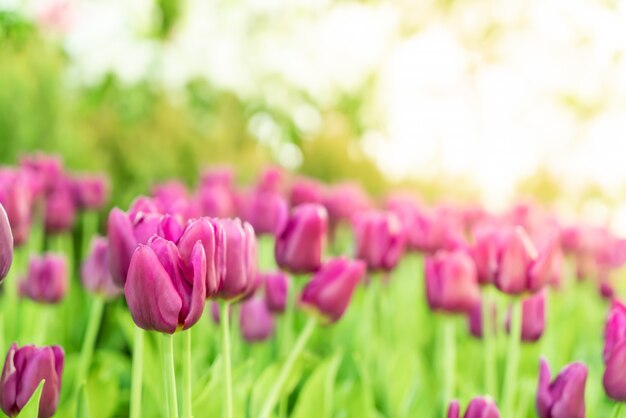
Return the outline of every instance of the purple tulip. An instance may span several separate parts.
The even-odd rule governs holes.
[[[455,313],[468,313],[480,300],[480,292],[476,276],[476,269],[472,259],[464,250],[457,250],[452,252],[439,251],[433,256],[427,257],[425,268],[425,280],[427,300],[431,310]]]
[[[28,239],[30,232],[32,217],[34,194],[29,174],[22,170],[0,169],[0,204],[2,204],[6,212],[12,232],[15,246],[22,246]]]
[[[234,176],[232,170],[228,167],[218,167],[205,171],[202,176],[201,183],[198,192],[198,201],[202,215],[207,216],[224,218],[236,216],[236,208],[234,184],[233,180]]]
[[[420,245],[420,232],[418,223],[419,213],[420,209],[416,200],[413,196],[402,194],[393,194],[387,198],[385,205],[386,209],[394,213],[398,216],[407,236],[407,247],[412,250],[421,250]]]
[[[528,289],[528,272],[537,256],[535,248],[525,231],[521,227],[517,227],[504,233],[502,239],[502,246],[500,250],[498,272],[495,278],[495,283],[499,290],[506,293],[513,294],[518,294],[522,293]]]
[[[536,402],[537,412],[540,418],[585,418],[585,387],[588,371],[585,364],[578,362],[572,363],[566,366],[559,374],[554,381],[551,382],[551,373],[548,363],[542,358],[540,362],[539,377]]]
[[[289,276],[282,272],[278,272],[274,273],[267,273],[263,274],[264,278],[265,296],[266,303],[269,310],[274,313],[283,313],[285,310],[287,302],[289,285]]]
[[[198,204],[195,200],[190,198],[187,188],[184,184],[178,181],[169,181],[164,183],[154,186],[152,190],[153,201],[160,213],[174,215],[185,220],[198,217],[201,211]]]
[[[396,266],[404,252],[406,237],[399,219],[395,214],[390,212],[370,211],[358,213],[353,219],[353,225],[355,238],[356,252],[356,258],[364,260],[367,264],[369,269],[374,271],[379,270],[390,271]]]
[[[53,304],[60,302],[66,294],[68,289],[68,269],[67,260],[64,255],[49,253],[45,253],[42,257],[31,257],[26,277],[19,284],[20,295],[40,303]]]
[[[82,283],[88,291],[110,298],[118,296],[122,292],[121,288],[117,286],[113,280],[109,266],[109,259],[108,240],[103,237],[94,237],[91,244],[91,248],[89,254],[83,263],[81,269],[81,273]]]
[[[254,297],[242,303],[239,316],[242,335],[245,340],[250,343],[265,341],[273,335],[274,331],[274,319],[271,312],[268,309],[264,300],[258,297]]]
[[[210,314],[212,321],[213,319],[214,324],[219,325],[220,323],[220,315],[221,317],[219,303],[211,300],[210,305]],[[230,309],[232,305],[229,305],[229,309]]]
[[[522,325],[521,340],[527,342],[534,342],[540,339],[544,331],[545,326],[546,298],[546,290],[537,293],[526,298],[522,302]],[[510,331],[510,321],[511,311],[509,310],[506,323],[506,328],[508,334]]]
[[[304,177],[300,177],[293,183],[289,200],[292,207],[307,203],[323,203],[325,192],[325,186],[316,180]]]
[[[313,272],[320,267],[326,244],[328,221],[327,213],[323,206],[316,204],[304,204],[293,209],[283,229],[276,237],[275,250],[275,257],[278,265],[282,268],[297,274]]]
[[[246,214],[245,218],[249,221],[258,235],[268,234],[273,235],[281,231],[288,217],[288,205],[284,198],[279,193],[257,190],[250,195],[250,197],[247,202]]]
[[[353,293],[356,287],[365,274],[366,267],[365,263],[359,260],[352,260],[345,257],[338,257],[323,264],[318,272],[316,272],[304,288],[301,295],[301,302],[304,306],[313,308],[317,312],[329,322],[336,322],[341,318],[347,308]]]
[[[37,347],[33,345],[27,345],[20,348],[14,342],[8,351],[4,366],[0,383],[0,404],[4,412],[11,417],[17,416],[31,398],[41,381],[45,380],[40,400],[38,418],[51,418],[56,411],[59,400],[64,362],[64,353],[61,347],[53,346]]]
[[[45,229],[47,233],[61,233],[69,231],[73,228],[78,210],[75,198],[74,187],[72,180],[62,175],[54,181],[50,183],[48,189],[45,194],[44,217]]]
[[[500,413],[495,403],[488,397],[476,397],[471,400],[462,418],[500,418]],[[460,418],[460,406],[457,400],[451,402],[448,411],[447,418]]]
[[[13,259],[13,237],[7,214],[4,209],[1,203],[0,206],[0,282],[6,277],[11,267]]]
[[[280,193],[283,185],[284,179],[284,170],[278,166],[269,166],[264,169],[261,173],[258,181],[256,185],[256,189],[263,192]]]
[[[328,188],[327,193],[324,199],[324,205],[328,212],[328,217],[330,221],[331,229],[341,222],[351,222],[353,214],[368,209],[372,206],[369,198],[359,184],[347,182],[334,185]]]
[[[36,196],[47,192],[58,179],[60,177],[64,175],[64,167],[61,157],[57,155],[50,155],[42,153],[36,153],[34,154],[22,156],[20,160],[20,167],[30,174],[32,180],[31,185],[34,189]]]
[[[224,275],[218,292],[218,296],[224,299],[236,299],[244,296],[255,283],[254,280],[257,273],[256,269],[257,251],[256,239],[253,228],[247,222],[243,222],[239,219],[220,219],[220,223],[224,231],[226,244],[225,264]]]
[[[480,339],[483,337],[483,301],[481,298],[481,301],[473,306],[467,313],[468,327],[470,334],[474,337]],[[490,321],[492,329],[491,336],[496,334],[498,326],[498,318],[497,305],[492,302],[490,311],[491,315]]]
[[[73,182],[74,194],[78,208],[85,210],[99,210],[106,204],[109,194],[109,187],[108,178],[104,175],[83,175],[74,179]]]
[[[619,300],[614,300],[609,313],[605,326],[605,345],[603,355],[603,359],[605,363],[605,372],[603,378],[603,385],[608,396],[617,401],[626,402],[626,379],[623,378],[626,373],[626,307]]]
[[[146,245],[139,245],[132,256],[124,291],[129,309],[134,321],[140,328],[172,334],[179,329],[187,329],[196,323],[202,315],[206,297],[206,258],[202,244],[198,241],[194,246],[189,260],[184,260],[175,244],[155,235]]]
[[[499,254],[502,243],[502,235],[496,227],[483,226],[474,229],[474,245],[472,249],[472,254],[476,266],[478,280],[481,285],[494,283],[496,274],[497,274],[499,265]]]

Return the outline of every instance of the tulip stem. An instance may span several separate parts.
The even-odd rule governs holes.
[[[482,312],[482,330],[484,343],[485,367],[485,389],[487,394],[497,399],[496,389],[497,385],[496,357],[494,350],[494,325],[491,293],[490,289],[486,289],[483,293]]]
[[[507,350],[507,360],[505,370],[503,389],[502,396],[503,396],[502,407],[503,417],[513,417],[513,412],[514,398],[520,355],[520,348],[522,321],[522,304],[520,298],[513,301],[511,313],[510,331]]]
[[[623,414],[623,405],[625,405],[621,402],[617,403],[616,402],[614,409],[613,408],[612,418],[622,418]]]
[[[102,318],[105,303],[102,297],[96,296],[92,303],[87,327],[81,351],[79,366],[75,383],[75,399],[78,399],[79,392],[82,385],[84,384],[92,358]]]
[[[445,412],[450,401],[452,400],[455,386],[456,358],[455,323],[454,322],[454,318],[448,317],[444,317],[442,326],[443,338],[443,349],[441,350],[442,356],[440,360],[443,371],[443,411]]]
[[[224,359],[224,375],[225,401],[226,405],[225,410],[226,418],[233,418],[233,403],[232,382],[231,359],[231,350],[229,324],[230,320],[229,316],[230,312],[230,304],[228,301],[224,301],[221,306],[221,310],[220,321],[222,333],[222,348]]]
[[[178,418],[178,412],[176,388],[175,367],[174,362],[173,335],[164,333],[163,336],[162,346],[163,352],[163,361],[165,380],[167,409],[169,418]]]
[[[191,329],[189,329],[183,333],[183,348],[184,352],[183,371],[183,418],[192,418],[192,373],[191,348],[192,344],[191,337]]]
[[[297,359],[304,348],[308,340],[312,334],[317,324],[316,317],[310,316],[305,326],[294,345],[293,348],[283,366],[263,405],[259,418],[269,418],[277,402],[281,392],[286,382]]]
[[[131,395],[130,408],[130,418],[141,418],[142,389],[143,367],[143,356],[144,334],[144,330],[138,327],[135,327],[133,342],[132,367]]]

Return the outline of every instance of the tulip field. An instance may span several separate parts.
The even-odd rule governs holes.
[[[112,188],[105,174],[73,172],[56,154],[24,154],[14,165],[0,167],[0,274],[1,278],[0,349],[6,356],[0,384],[0,408],[9,417],[170,418],[413,418],[541,418],[626,417],[626,306],[619,301],[623,292],[621,267],[626,263],[626,241],[608,228],[568,218],[531,202],[512,202],[505,211],[490,212],[477,204],[424,203],[416,192],[388,190],[383,196],[370,196],[355,182],[328,184],[271,166],[263,170],[251,184],[240,185],[235,168],[213,165],[201,172],[194,187],[178,179],[154,184],[128,206],[109,200]]]

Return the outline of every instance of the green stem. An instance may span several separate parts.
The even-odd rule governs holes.
[[[623,414],[623,403],[620,402],[616,404],[613,410],[612,417],[613,418],[622,418]]]
[[[522,321],[522,306],[521,299],[517,298],[512,304],[509,337],[507,351],[507,359],[504,378],[503,390],[502,394],[503,398],[503,407],[502,412],[504,417],[513,417],[513,409],[515,394],[515,389],[519,364]]]
[[[133,342],[132,369],[131,394],[130,411],[130,418],[141,418],[142,389],[143,367],[144,330],[138,327],[135,327]]]
[[[168,415],[169,418],[178,418],[178,412],[176,388],[175,368],[174,363],[173,335],[169,334],[163,333],[162,347],[163,353],[163,361],[166,392],[166,399]]]
[[[84,383],[92,358],[96,341],[100,327],[105,303],[103,298],[96,296],[93,301],[90,312],[88,324],[83,342],[83,345],[81,350],[79,366],[75,383],[75,398],[77,399],[81,385]]]
[[[281,392],[288,378],[295,363],[315,328],[317,321],[313,316],[311,316],[302,331],[282,368],[263,405],[259,418],[269,418],[277,402]]]
[[[455,326],[454,319],[449,317],[444,317],[442,326],[443,338],[443,346],[441,351],[442,355],[441,362],[441,366],[443,369],[443,411],[445,412],[449,403],[453,398],[453,394],[455,389],[456,355]]]
[[[192,343],[191,338],[191,329],[189,329],[183,333],[183,349],[184,353],[183,370],[183,418],[192,418],[192,373],[191,350]]]
[[[496,359],[494,347],[494,321],[493,314],[491,293],[490,289],[486,289],[483,293],[482,318],[482,328],[484,344],[485,378],[485,389],[487,394],[495,398],[497,397],[497,382]]]
[[[221,306],[220,322],[222,333],[222,348],[224,359],[224,371],[225,401],[226,405],[225,410],[226,418],[233,418],[233,405],[232,382],[231,359],[231,350],[229,325],[230,317],[229,319],[230,304],[228,301],[224,301]]]

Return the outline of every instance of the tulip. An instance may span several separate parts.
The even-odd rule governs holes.
[[[329,188],[324,199],[324,205],[328,211],[328,215],[332,228],[342,221],[350,222],[354,214],[363,210],[370,208],[371,204],[370,200],[359,184],[346,182],[337,184]]]
[[[502,235],[495,227],[488,227],[484,226],[475,229],[473,234],[475,243],[472,249],[472,254],[476,267],[478,280],[480,284],[489,284],[495,282],[495,277],[498,271],[499,253]]]
[[[102,208],[108,200],[109,190],[108,178],[103,175],[83,175],[74,179],[73,182],[74,194],[78,208],[89,210],[97,210]]]
[[[511,294],[520,294],[528,289],[528,272],[537,256],[536,251],[526,232],[520,227],[504,232],[502,239],[502,247],[500,248],[498,272],[495,278],[496,287],[503,292]]]
[[[483,325],[485,321],[483,320],[484,308],[483,304],[484,302],[481,298],[481,301],[473,306],[467,313],[468,327],[471,335],[478,339],[483,338]],[[497,305],[494,303],[490,303],[491,318],[490,316],[489,321],[492,336],[497,332],[498,317],[497,312]]]
[[[433,256],[427,257],[425,268],[425,280],[427,299],[430,309],[454,313],[466,313],[480,301],[480,292],[476,276],[476,269],[472,259],[464,250],[458,250],[451,252],[439,251]]]
[[[13,262],[13,237],[7,214],[4,209],[4,208],[0,203],[0,283],[7,275]]]
[[[356,257],[365,261],[370,270],[378,270],[391,271],[398,263],[404,251],[406,237],[399,219],[396,215],[390,212],[367,211],[355,215],[353,222],[355,238],[356,252]]]
[[[218,294],[223,299],[230,300],[243,297],[255,283],[254,281],[256,274],[257,245],[254,231],[251,225],[238,219],[221,219],[220,223],[224,230],[226,245],[225,266]]]
[[[153,201],[160,213],[169,214],[186,220],[200,216],[201,211],[198,202],[194,199],[189,197],[188,191],[185,185],[177,181],[171,181],[154,186],[152,191]]]
[[[559,374],[554,381],[551,382],[551,373],[548,363],[542,358],[540,362],[539,377],[536,402],[537,412],[540,418],[585,418],[585,387],[588,371],[585,364],[578,362],[572,363],[566,366]]]
[[[198,191],[198,201],[202,215],[206,216],[223,218],[235,216],[236,212],[235,192],[234,190],[233,173],[231,169],[226,166],[221,168],[215,168],[207,171],[203,174],[200,187]]]
[[[605,325],[604,333],[605,343],[603,354],[603,359],[605,363],[609,360],[611,353],[617,345],[626,339],[626,307],[623,303],[616,299],[612,303]]]
[[[187,329],[196,323],[202,314],[206,296],[206,258],[202,244],[197,241],[188,260],[184,260],[175,244],[160,237],[153,237],[146,245],[140,244],[133,253],[124,290],[128,306],[134,321],[141,329],[154,330],[164,333],[171,334],[180,329]]]
[[[301,302],[305,307],[309,307],[321,315],[326,321],[331,323],[339,320],[342,316],[347,308],[353,293],[356,287],[365,274],[366,267],[365,263],[359,260],[351,260],[345,257],[338,257],[323,264],[319,271],[313,275],[312,279],[307,284],[304,288],[301,295]]]
[[[258,297],[254,297],[242,303],[240,311],[240,326],[243,338],[250,343],[264,341],[273,335],[274,331],[274,319],[271,313],[268,309],[264,300]]]
[[[59,254],[47,253],[40,257],[32,257],[30,261],[26,277],[19,284],[19,290],[21,295],[39,303],[54,304],[60,302],[64,297],[67,292],[68,286],[68,269],[67,260],[65,256]]]
[[[522,324],[521,337],[522,341],[531,342],[535,342],[542,336],[545,327],[546,295],[546,291],[541,291],[541,292],[526,298],[522,301]],[[510,333],[510,321],[511,313],[509,309],[506,324],[507,333]]]
[[[325,189],[324,185],[316,180],[308,178],[302,177],[297,179],[292,186],[289,199],[290,205],[293,207],[307,203],[322,203],[324,199]]]
[[[51,182],[45,195],[45,208],[44,217],[45,229],[47,233],[60,233],[70,231],[73,227],[76,219],[77,209],[73,184],[70,179],[62,175],[58,177],[55,181]]]
[[[289,285],[289,278],[284,272],[277,272],[275,273],[268,273],[264,274],[264,280],[263,278],[265,293],[265,300],[269,310],[274,313],[283,313],[285,310],[287,302]]]
[[[605,345],[603,353],[603,359],[605,363],[605,372],[603,378],[603,385],[608,396],[617,401],[626,402],[626,381],[623,377],[626,372],[626,306],[617,300],[614,300],[611,307],[605,326]]]
[[[323,206],[316,204],[304,204],[293,209],[283,229],[276,237],[275,250],[275,258],[279,266],[294,273],[308,273],[317,270],[321,265],[326,243],[328,216]]]
[[[416,200],[413,196],[401,194],[395,194],[388,197],[385,204],[386,209],[395,214],[399,219],[407,235],[407,247],[413,250],[420,250],[420,241],[418,221],[419,213],[420,209]]]
[[[2,204],[6,212],[12,232],[15,246],[22,246],[27,240],[30,232],[34,194],[33,188],[30,186],[31,181],[28,173],[18,170],[2,169],[0,172],[0,204]]]
[[[57,408],[61,387],[62,374],[64,362],[64,353],[61,347],[55,346],[37,347],[33,345],[27,345],[20,348],[14,342],[8,351],[4,366],[0,383],[0,404],[4,412],[11,417],[17,416],[31,398],[41,381],[45,380],[40,400],[38,418],[48,418],[53,416]]]
[[[88,291],[108,297],[116,297],[123,291],[113,280],[109,266],[109,259],[108,240],[103,237],[95,237],[92,241],[89,253],[81,268],[81,273],[82,283]]]
[[[258,190],[251,194],[250,198],[247,203],[246,218],[251,223],[257,235],[268,234],[273,235],[282,230],[287,219],[288,213],[288,208],[287,203],[283,197],[279,194],[274,192],[269,192]]]
[[[462,418],[500,418],[500,413],[495,403],[488,397],[476,397],[471,400]],[[460,418],[460,406],[457,400],[451,402],[448,411],[447,418]]]

